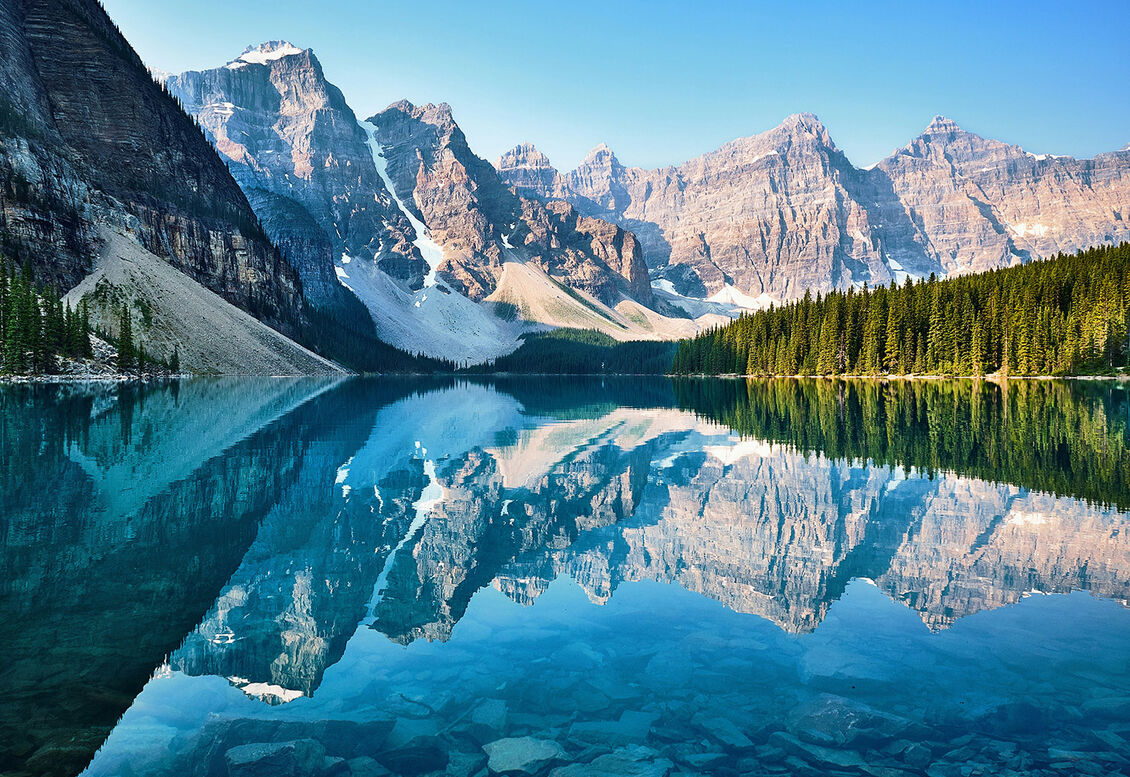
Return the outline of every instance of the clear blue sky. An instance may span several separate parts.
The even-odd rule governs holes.
[[[655,166],[678,163],[733,138],[764,131],[791,113],[811,111],[824,120],[837,144],[857,166],[869,165],[916,136],[938,112],[977,133],[1022,145],[1031,152],[1089,156],[1130,143],[1130,0],[1067,2],[774,2],[566,0],[549,4],[527,0],[319,0],[177,0],[103,0],[107,9],[148,64],[172,72],[218,66],[238,55],[246,45],[281,38],[315,50],[327,73],[362,119],[398,99],[450,103],[474,150],[489,160],[518,142],[533,141],[562,169],[570,169],[595,144],[607,141],[624,163]]]

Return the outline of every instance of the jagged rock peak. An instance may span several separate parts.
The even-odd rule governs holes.
[[[426,103],[417,105],[404,98],[391,104],[385,109],[368,120],[376,124],[380,117],[392,113],[399,113],[434,126],[444,131],[451,132],[458,130],[458,126],[454,119],[451,106],[445,102],[437,103]]]
[[[585,156],[584,163],[596,161],[617,161],[614,152],[607,144],[602,142],[590,150]]]
[[[248,64],[264,64],[296,54],[300,54],[310,51],[310,49],[301,49],[288,41],[268,41],[257,46],[247,46],[240,55],[227,64],[227,68],[240,68]]]
[[[401,99],[389,105],[386,110],[394,110],[408,114],[420,113],[443,114],[450,117],[452,114],[452,109],[448,103],[442,102],[438,104],[428,103],[417,105],[406,99]]]
[[[810,112],[800,112],[791,114],[784,119],[780,126],[784,127],[800,129],[818,129],[823,130],[824,126],[819,117]]]
[[[827,128],[815,114],[806,112],[789,115],[779,126],[769,132],[773,134],[785,132],[791,137],[804,136],[812,137],[822,144],[831,148],[835,147]]]
[[[497,169],[529,167],[538,169],[553,168],[548,157],[531,143],[521,143],[501,155],[496,166]]]
[[[922,136],[960,133],[964,131],[956,122],[942,115],[936,115],[922,133]]]

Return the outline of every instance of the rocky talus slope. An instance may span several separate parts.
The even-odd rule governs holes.
[[[664,286],[681,294],[757,307],[802,296],[805,290],[822,291],[866,282],[873,286],[914,277],[976,272],[1130,238],[1130,151],[1124,150],[1087,159],[1031,154],[1017,146],[978,137],[939,115],[917,139],[870,169],[856,169],[836,147],[824,125],[812,114],[797,114],[763,134],[738,139],[681,165],[651,170],[623,165],[606,145],[596,146],[576,169],[562,174],[534,146],[523,144],[501,156],[496,165],[502,178],[521,196],[568,201],[583,213],[612,221],[640,236],[646,262]]]

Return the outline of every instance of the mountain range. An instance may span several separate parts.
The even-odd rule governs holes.
[[[210,70],[154,77],[94,0],[0,0],[0,47],[0,234],[4,256],[90,307],[94,329],[115,338],[123,307],[131,312],[139,340],[150,355],[166,361],[177,348],[185,368],[194,372],[284,374],[429,368],[414,354],[459,363],[485,362],[514,350],[525,335],[557,327],[594,328],[621,340],[689,337],[742,311],[836,288],[985,270],[1130,237],[1130,150],[1084,160],[1038,155],[969,133],[940,116],[917,139],[868,170],[852,166],[815,115],[798,113],[767,133],[739,139],[681,165],[651,171],[624,165],[601,144],[573,172],[561,173],[533,145],[519,145],[492,164],[475,154],[448,105],[398,102],[365,119],[356,114],[311,51],[280,40],[261,44]]]
[[[460,361],[482,361],[514,350],[522,333],[560,325],[599,329],[621,340],[683,336],[699,328],[680,311],[666,311],[654,301],[641,246],[633,233],[608,221],[582,215],[567,202],[522,198],[504,184],[491,164],[473,153],[448,104],[416,106],[404,100],[360,121],[336,87],[328,82],[313,51],[275,40],[249,49],[220,68],[166,77],[165,86],[200,124],[248,196],[266,230],[301,275],[312,303],[325,308],[341,305],[338,299],[346,289],[366,306],[382,339],[404,349]]]
[[[569,202],[584,214],[605,218],[635,232],[642,242],[645,260],[662,287],[681,294],[757,307],[798,298],[803,294],[868,283],[873,286],[912,277],[942,276],[984,271],[1130,238],[1130,148],[1085,159],[1028,153],[1018,146],[980,137],[938,115],[918,137],[869,169],[855,168],[835,145],[826,127],[813,114],[796,114],[768,132],[736,140],[681,165],[652,170],[624,166],[606,145],[596,146],[576,169],[562,174],[531,144],[518,145],[495,163],[503,179],[522,195]]]

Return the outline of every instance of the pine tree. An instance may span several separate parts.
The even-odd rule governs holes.
[[[130,311],[127,305],[123,304],[120,315],[120,329],[118,347],[118,366],[120,370],[127,371],[133,368],[135,364],[135,355]]]

